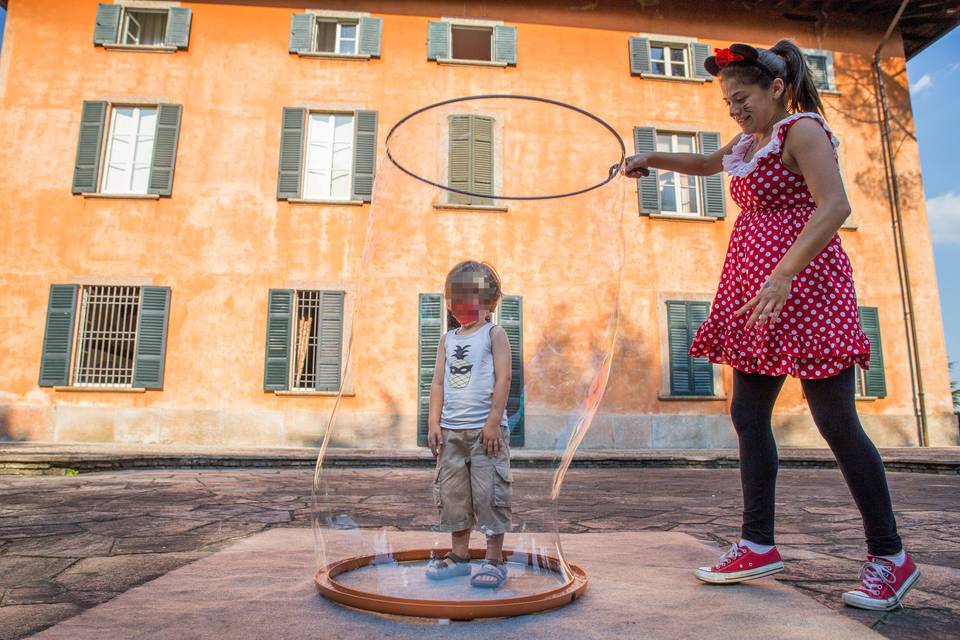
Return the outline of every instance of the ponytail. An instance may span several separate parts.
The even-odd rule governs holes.
[[[824,110],[820,96],[813,79],[813,74],[801,50],[792,41],[783,39],[768,50],[782,59],[786,67],[783,79],[788,89],[787,96],[787,109],[792,112],[812,112],[822,115]]]

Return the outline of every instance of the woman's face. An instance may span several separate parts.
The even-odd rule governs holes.
[[[768,125],[774,120],[783,108],[782,100],[784,87],[783,80],[778,78],[773,81],[768,89],[764,89],[758,84],[744,84],[735,76],[728,76],[722,78],[720,83],[724,101],[728,106],[730,115],[740,126],[744,134],[753,134],[763,132]]]

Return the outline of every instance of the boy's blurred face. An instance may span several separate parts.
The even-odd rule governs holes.
[[[447,305],[454,318],[462,325],[467,325],[478,321],[492,310],[493,303],[496,299],[496,291],[494,287],[489,285],[482,274],[466,272],[454,275],[451,279],[447,299]]]

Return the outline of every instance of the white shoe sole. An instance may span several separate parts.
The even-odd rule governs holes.
[[[897,597],[884,600],[870,598],[860,595],[860,592],[854,591],[847,592],[843,594],[842,599],[845,605],[866,610],[883,611],[888,611],[896,609],[901,606],[900,601],[919,579],[921,574],[918,568],[903,584],[897,591]]]
[[[729,584],[738,583],[761,578],[779,573],[784,571],[784,566],[782,561],[751,569],[737,572],[723,573],[711,571],[709,567],[703,567],[696,570],[695,575],[701,581],[712,584]]]

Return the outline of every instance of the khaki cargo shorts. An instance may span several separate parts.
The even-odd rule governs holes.
[[[439,531],[461,531],[475,528],[487,536],[509,532],[511,528],[512,476],[510,467],[509,434],[507,427],[501,427],[502,440],[500,453],[494,459],[486,455],[480,442],[481,429],[456,430],[442,429],[443,445],[438,459],[433,486],[434,499],[440,515]]]

